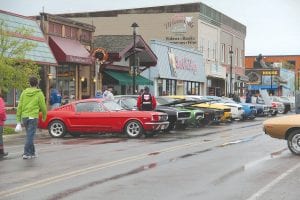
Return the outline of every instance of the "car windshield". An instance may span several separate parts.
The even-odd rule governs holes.
[[[165,98],[158,98],[160,97],[156,98],[157,104],[158,105],[163,105],[171,103],[175,101],[176,100],[174,100],[170,98],[171,99]]]
[[[114,101],[104,101],[102,102],[104,106],[104,107],[110,111],[115,111],[124,110],[121,106]]]
[[[123,99],[121,102],[121,106],[123,107],[124,106],[130,109],[132,109],[136,108],[137,100],[134,98],[129,98],[127,99]]]

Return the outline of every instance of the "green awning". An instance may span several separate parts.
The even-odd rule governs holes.
[[[104,72],[119,82],[119,84],[124,85],[132,85],[132,76],[130,76],[128,72],[120,72],[107,70]],[[139,85],[153,85],[153,82],[150,80],[140,75],[137,75],[136,78],[136,84]]]

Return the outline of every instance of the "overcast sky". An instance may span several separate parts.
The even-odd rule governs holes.
[[[300,1],[298,0],[104,0],[18,0],[0,0],[0,9],[16,13],[27,16],[33,15],[37,15],[44,9],[45,12],[54,14],[61,13],[110,10],[146,7],[196,2],[200,1],[221,12],[247,26],[246,47],[246,55],[256,55],[260,54],[267,55],[300,55]]]

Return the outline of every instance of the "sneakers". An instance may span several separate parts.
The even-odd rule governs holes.
[[[28,159],[37,158],[37,157],[36,153],[35,155],[25,155],[25,154],[21,157],[24,159]]]

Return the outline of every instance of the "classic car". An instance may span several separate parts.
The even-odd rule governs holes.
[[[205,103],[201,103],[193,105],[193,106],[198,107],[202,109],[203,108],[209,108],[221,110],[223,111],[223,115],[220,120],[222,122],[230,122],[232,118],[231,108],[227,106],[219,104],[214,103],[212,99],[205,98],[204,96],[192,95],[187,96],[187,97],[199,100],[206,101]]]
[[[223,98],[216,96],[204,96],[203,99],[206,99],[213,100],[212,103],[214,103],[224,105],[230,107],[231,109],[232,118],[233,120],[238,119],[242,120],[244,119],[244,115],[245,111],[244,112],[243,106],[237,103],[230,98]]]
[[[156,111],[166,113],[168,116],[169,125],[167,129],[164,131],[169,131],[175,128],[181,128],[187,127],[188,120],[191,118],[191,112],[189,111],[185,111],[172,107],[160,105],[158,104],[155,110]],[[114,97],[116,102],[124,108],[130,110],[137,110],[137,107],[136,107],[138,95],[117,95]]]
[[[299,124],[300,119],[300,115],[287,115],[289,116],[285,116],[268,119],[263,122],[263,129],[266,134],[274,138],[283,139],[287,140],[287,143],[290,150],[293,154],[300,155],[300,122]]]
[[[124,109],[114,101],[101,99],[86,99],[73,102],[62,106],[50,111],[48,111],[46,121],[42,121],[40,116],[38,124],[38,127],[42,129],[48,129],[49,134],[53,137],[63,137],[68,133],[73,136],[80,136],[80,134],[91,133],[125,133],[130,138],[135,138],[139,137],[143,134],[149,134],[163,130],[167,128],[169,124],[167,114],[159,112],[145,111],[129,111]]]
[[[224,112],[224,111],[219,109],[207,108],[202,107],[202,108],[197,107],[193,106],[202,102],[207,102],[198,99],[192,98],[185,96],[168,96],[168,97],[178,101],[178,100],[183,101],[181,105],[183,107],[187,109],[193,109],[191,110],[199,109],[204,112],[204,118],[205,119],[201,120],[201,125],[204,126],[214,124],[219,124],[221,121],[222,116],[223,118]]]
[[[260,116],[267,116],[269,115],[276,116],[278,112],[278,104],[272,102],[271,99],[267,100],[271,102],[268,104],[265,103],[265,101],[267,99],[263,99],[262,97],[257,97],[256,101],[256,105],[254,102],[254,104],[256,107],[257,111],[257,115]]]
[[[183,111],[187,111],[191,112],[191,117],[188,121],[187,126],[196,127],[201,127],[204,122],[204,111],[195,107],[186,107],[183,105],[187,102],[183,100],[178,100],[171,98],[167,96],[158,96],[156,98],[158,105],[171,106]]]
[[[283,104],[284,105],[284,109],[280,109],[277,111],[281,114],[285,114],[290,111],[291,111],[291,107],[292,107],[290,102],[289,99],[283,98],[285,97],[274,96],[270,96],[270,98],[272,101],[273,102],[278,102]]]

